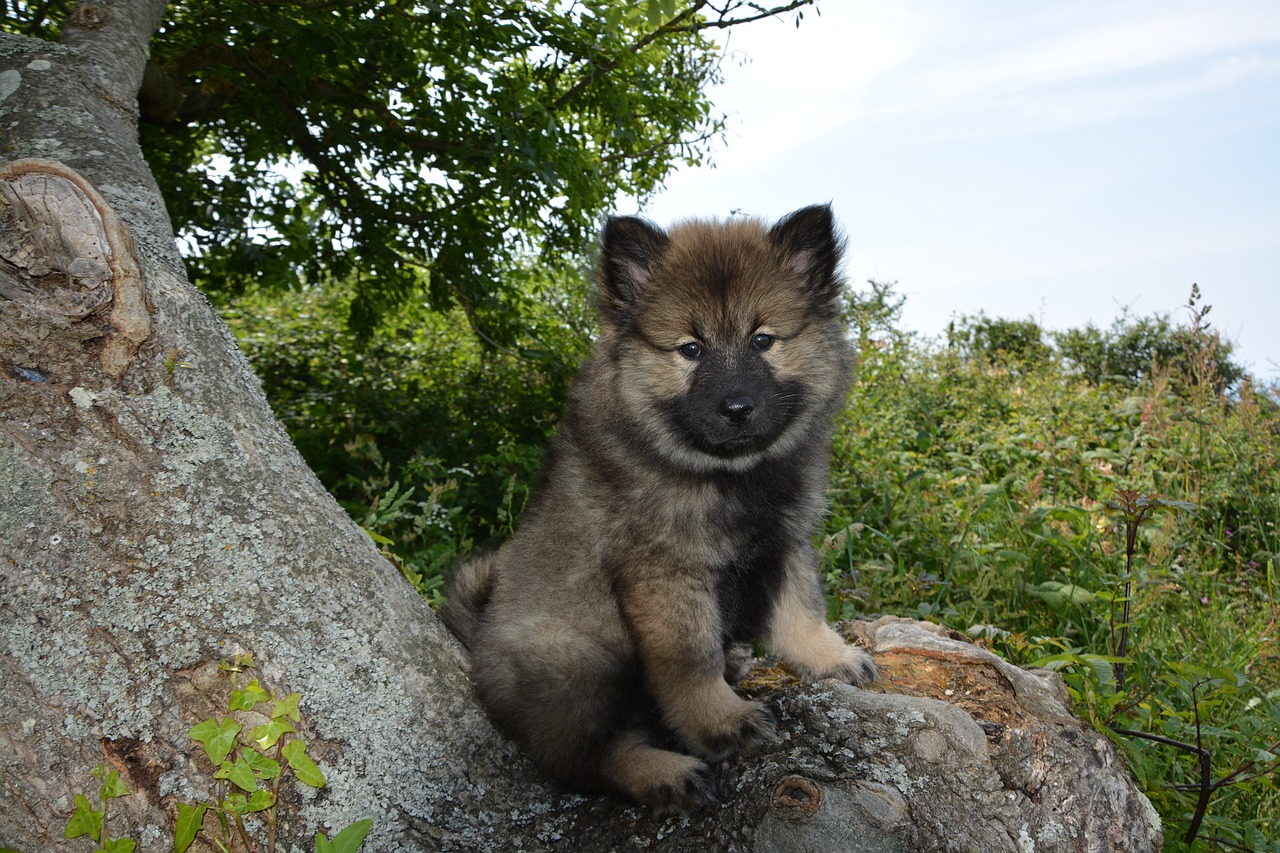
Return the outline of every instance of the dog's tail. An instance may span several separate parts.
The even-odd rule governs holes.
[[[446,589],[446,602],[441,611],[441,616],[447,628],[469,649],[484,609],[492,593],[496,569],[496,554],[490,553],[457,565],[451,572]]]

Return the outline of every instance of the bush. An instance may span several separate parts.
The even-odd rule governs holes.
[[[503,349],[479,342],[461,309],[445,315],[422,309],[406,312],[358,338],[344,320],[352,295],[342,288],[281,295],[251,293],[229,303],[221,312],[259,376],[274,411],[317,476],[358,522],[388,545],[388,552],[423,589],[438,590],[444,568],[477,545],[497,542],[514,523],[590,333],[583,293],[530,274],[527,291],[536,321],[517,347]]]
[[[1280,426],[1274,394],[1259,392],[1240,374],[1221,375],[1225,349],[1201,315],[1160,339],[1161,320],[1128,321],[1087,333],[1102,352],[1134,351],[1141,340],[1156,353],[1141,372],[1083,371],[1077,358],[1045,346],[1028,323],[962,319],[948,346],[936,349],[906,336],[863,341],[860,376],[835,439],[827,568],[833,615],[885,612],[931,619],[975,636],[1017,662],[1060,668],[1083,716],[1116,738],[1165,821],[1169,850],[1189,849],[1188,830],[1227,849],[1276,850],[1280,753],[1280,530]],[[1199,818],[1199,755],[1148,738],[1153,735],[1209,751],[1209,812]],[[1128,549],[1123,497],[1149,508]]]

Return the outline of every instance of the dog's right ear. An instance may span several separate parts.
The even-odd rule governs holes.
[[[666,233],[650,222],[640,217],[609,217],[603,232],[601,257],[599,266],[601,307],[607,318],[624,323],[631,315],[634,305],[649,285],[658,260],[671,242]]]

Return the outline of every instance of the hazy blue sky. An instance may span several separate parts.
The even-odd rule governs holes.
[[[1034,318],[1050,328],[1110,324],[1125,306],[1135,313],[1167,312],[1181,322],[1192,282],[1199,283],[1216,326],[1237,344],[1237,356],[1263,380],[1280,381],[1280,0],[1203,0],[1199,2],[1124,2],[992,0],[822,0],[797,29],[791,22],[760,22],[730,35],[724,85],[712,91],[717,107],[731,118],[727,143],[716,148],[715,167],[680,171],[643,213],[662,223],[689,216],[725,216],[735,209],[772,219],[807,203],[831,201],[849,237],[848,280],[896,280],[907,299],[904,325],[929,336],[940,335],[954,314]]]

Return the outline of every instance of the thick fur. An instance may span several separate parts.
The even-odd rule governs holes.
[[[709,764],[774,736],[774,719],[762,704],[739,697],[731,687],[750,657],[742,643],[759,641],[806,676],[863,684],[876,676],[869,656],[844,642],[826,623],[812,540],[822,510],[831,422],[847,391],[851,360],[840,320],[839,242],[828,206],[799,210],[768,229],[757,220],[685,223],[667,232],[635,217],[612,218],[605,227],[598,276],[603,331],[571,394],[571,403],[546,458],[543,477],[513,538],[496,553],[460,566],[451,577],[445,621],[469,649],[477,694],[492,717],[554,778],[579,791],[609,790],[668,812],[684,812],[715,796]],[[676,742],[693,755],[662,746]]]

